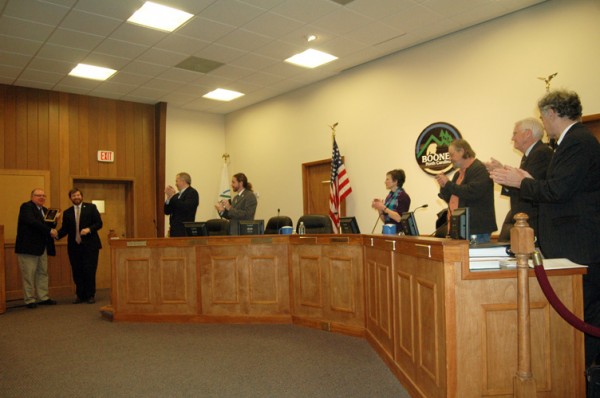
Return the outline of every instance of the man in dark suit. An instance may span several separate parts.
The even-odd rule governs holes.
[[[580,264],[588,265],[588,273],[583,277],[584,297],[584,318],[586,322],[595,326],[600,326],[600,245],[598,239],[600,235],[600,143],[586,127],[579,122],[582,115],[582,108],[578,95],[573,92],[560,90],[547,93],[538,103],[542,121],[549,137],[557,140],[557,148],[550,162],[545,179],[535,179],[524,170],[508,167],[491,171],[492,178],[499,184],[520,188],[522,198],[539,203],[539,241],[542,253],[549,258],[565,258]],[[586,364],[590,365],[594,359],[600,352],[600,339],[586,335]]]
[[[99,251],[101,247],[101,242],[97,232],[103,225],[99,211],[95,204],[83,202],[83,196],[79,188],[74,188],[69,191],[69,197],[73,205],[64,212],[62,225],[58,233],[58,240],[68,234],[68,253],[71,266],[73,279],[76,286],[76,293],[77,297],[73,303],[77,304],[85,302],[91,304],[95,303],[96,281],[96,274],[98,263]]]
[[[198,193],[191,185],[191,176],[187,173],[183,172],[176,175],[175,183],[177,190],[170,185],[166,187],[165,192],[166,198],[164,206],[164,211],[166,215],[170,215],[169,221],[170,226],[169,237],[181,237],[186,236],[184,222],[191,222],[195,221],[196,213],[199,202],[199,197]]]
[[[19,213],[15,246],[15,251],[22,276],[24,300],[28,308],[35,308],[39,305],[55,305],[56,301],[49,298],[48,289],[47,256],[55,256],[55,251],[54,239],[57,235],[56,222],[46,222],[45,217],[49,210],[44,206],[46,199],[45,191],[38,188],[31,191],[31,200],[21,205]],[[36,291],[39,302],[36,303]]]
[[[514,148],[523,154],[520,165],[520,168],[526,171],[536,180],[545,179],[547,169],[553,154],[553,150],[541,141],[544,131],[542,124],[536,118],[526,118],[515,123],[512,138]],[[505,242],[510,240],[510,230],[514,225],[514,215],[518,213],[525,213],[529,216],[528,223],[534,230],[535,236],[538,236],[538,204],[522,198],[519,189],[512,187],[502,186],[501,195],[509,196],[511,206],[505,218],[498,240]],[[486,163],[486,168],[490,171],[495,169],[504,167],[500,162],[492,158],[491,161]]]
[[[222,217],[231,220],[231,234],[237,234],[238,232],[239,220],[254,220],[257,206],[257,200],[256,196],[252,190],[252,184],[248,182],[247,177],[242,173],[236,173],[232,179],[231,186],[236,195],[231,201],[227,200],[222,200],[214,206]]]
[[[445,174],[436,175],[436,180],[440,186],[440,192],[438,196],[448,203],[449,215],[457,208],[469,207],[470,211],[469,229],[476,243],[482,243],[489,242],[492,232],[496,230],[493,183],[484,164],[475,157],[475,153],[468,142],[462,139],[457,139],[450,144],[448,150],[452,163],[458,170],[450,181]]]

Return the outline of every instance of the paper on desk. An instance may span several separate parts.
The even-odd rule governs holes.
[[[575,263],[568,259],[564,258],[544,258],[543,261],[544,270],[564,269],[584,267],[588,267],[587,266]],[[512,259],[508,260],[504,259],[501,263],[501,266],[509,268],[516,268],[517,264],[517,259]],[[528,262],[530,268],[533,268],[533,261],[530,259]]]

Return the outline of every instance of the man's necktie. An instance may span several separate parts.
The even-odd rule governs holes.
[[[524,155],[521,160],[520,164],[520,168],[522,168],[524,165],[526,161],[527,157]]]
[[[81,238],[79,225],[80,213],[80,208],[79,206],[75,206],[75,211],[76,231],[76,237],[75,239],[78,244],[82,243],[81,242]]]

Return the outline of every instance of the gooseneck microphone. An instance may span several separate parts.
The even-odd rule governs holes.
[[[280,215],[280,208],[278,208],[277,210],[276,229],[278,234],[279,232],[279,227],[280,217],[279,219]]]
[[[414,212],[419,209],[423,208],[427,208],[428,206],[428,204],[424,204],[424,205],[419,206],[415,208],[412,212]]]

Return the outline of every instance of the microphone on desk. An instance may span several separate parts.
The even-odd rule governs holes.
[[[424,204],[424,205],[419,206],[415,208],[412,212],[414,213],[417,210],[423,208],[427,208],[428,206],[428,204]]]
[[[277,211],[276,228],[278,234],[279,232],[279,225],[280,217],[279,219],[280,215],[280,210],[278,207]]]

